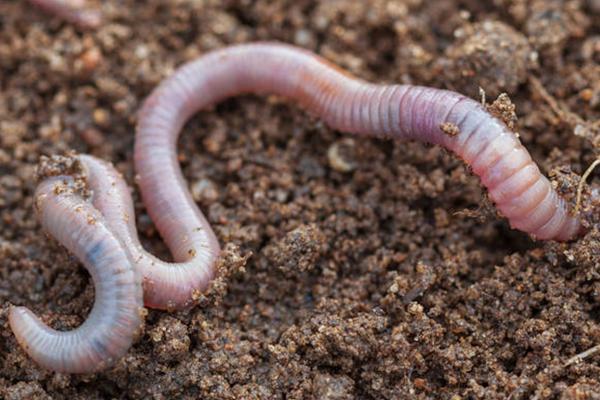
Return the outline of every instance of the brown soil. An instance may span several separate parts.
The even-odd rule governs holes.
[[[181,163],[195,198],[206,213],[223,244],[231,243],[221,266],[228,273],[202,305],[187,313],[148,312],[144,334],[113,370],[90,376],[67,376],[40,370],[18,347],[5,319],[9,304],[27,305],[54,327],[68,330],[83,322],[92,304],[93,286],[81,265],[41,231],[31,206],[37,165],[41,156],[83,151],[114,162],[133,186],[132,153],[137,108],[146,95],[178,65],[214,48],[255,40],[281,40],[308,48],[370,81],[415,83],[455,89],[480,100],[480,85],[491,103],[503,90],[510,94],[495,109],[511,121],[528,149],[568,199],[574,199],[578,178],[598,154],[600,106],[600,6],[598,0],[438,0],[385,0],[153,1],[98,1],[109,22],[96,32],[82,32],[31,9],[25,1],[0,1],[0,398],[9,399],[195,398],[212,399],[386,399],[431,398],[454,399],[600,399],[600,354],[569,363],[568,359],[600,343],[600,204],[590,204],[590,193],[599,191],[598,171],[589,176],[583,206],[590,228],[588,235],[571,244],[539,243],[511,229],[491,212],[476,178],[455,158],[438,147],[353,138],[332,131],[294,105],[279,98],[241,97],[199,114],[186,126],[180,143]],[[166,259],[168,254],[137,197],[138,224],[146,247]]]

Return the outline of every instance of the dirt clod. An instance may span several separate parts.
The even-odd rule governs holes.
[[[440,125],[440,129],[446,134],[450,136],[455,136],[459,134],[460,130],[457,125],[454,124],[449,122],[445,122]]]
[[[505,93],[501,93],[495,101],[487,107],[488,111],[506,124],[509,129],[514,130],[517,122],[516,107],[512,102],[509,96]]]
[[[155,344],[154,353],[159,361],[167,363],[179,360],[187,355],[190,347],[190,338],[189,338],[186,325],[177,319],[170,317],[162,319],[159,324],[147,333]]]
[[[324,252],[326,248],[325,236],[316,225],[302,225],[286,234],[282,239],[274,242],[266,246],[264,250],[264,256],[271,266],[278,268],[287,275],[296,275],[303,274],[314,268],[317,260]]]
[[[466,25],[455,32],[456,41],[446,50],[448,61],[448,70],[447,75],[460,91],[474,95],[481,86],[491,97],[496,97],[502,92],[514,93],[520,84],[526,81],[529,69],[535,64],[535,56],[525,36],[513,28],[503,23],[495,21],[487,21],[470,25]]]

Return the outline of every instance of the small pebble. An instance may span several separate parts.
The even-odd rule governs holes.
[[[211,180],[207,179],[202,179],[195,182],[191,185],[191,191],[193,199],[197,202],[214,202],[219,198],[219,194],[216,186]]]
[[[336,171],[341,172],[350,172],[356,169],[356,163],[353,159],[353,155],[355,147],[355,143],[353,139],[346,138],[332,144],[328,150],[327,155],[330,167]]]

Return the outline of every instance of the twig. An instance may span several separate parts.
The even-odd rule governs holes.
[[[538,78],[532,76],[528,79],[532,87],[550,107],[557,116],[571,126],[573,133],[577,136],[584,137],[593,142],[593,137],[599,133],[600,129],[600,120],[595,121],[593,122],[587,121],[577,114],[573,112],[565,105],[557,100],[551,95],[548,92]]]
[[[600,345],[597,345],[583,352],[578,354],[571,358],[565,363],[565,367],[573,364],[581,362],[584,359],[600,351]]]
[[[567,109],[564,105],[560,104],[554,97],[550,95],[538,78],[532,76],[529,78],[530,82],[536,91],[542,98],[543,100],[547,102],[550,107],[556,115],[562,118],[567,122],[574,127],[577,125],[585,125],[586,121],[576,114]]]
[[[582,191],[587,179],[591,173],[595,168],[597,166],[600,164],[600,157],[599,157],[589,166],[582,176],[578,185],[577,191],[576,204],[574,209],[574,213],[577,214],[579,210],[581,202]]]

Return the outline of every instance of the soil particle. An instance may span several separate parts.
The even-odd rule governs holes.
[[[16,384],[11,386],[4,389],[0,389],[0,394],[7,400],[28,400],[32,399],[41,400],[50,400],[53,398],[47,394],[40,385],[39,383],[35,382],[20,382]]]
[[[505,93],[501,93],[495,101],[491,105],[487,106],[487,110],[506,124],[508,128],[512,130],[515,128],[517,120],[516,110],[516,106],[512,102],[509,96]]]
[[[38,180],[42,180],[48,177],[61,175],[74,177],[84,175],[83,168],[77,157],[73,156],[66,156],[54,155],[50,157],[42,156],[38,165],[37,170],[36,177]]]
[[[460,130],[457,125],[454,124],[449,122],[445,122],[440,125],[440,129],[446,134],[450,136],[455,136],[459,134]]]
[[[230,281],[237,276],[243,275],[246,272],[245,267],[252,254],[250,251],[243,254],[238,246],[232,243],[228,243],[222,250],[219,258],[215,267],[215,271],[216,278],[212,281],[208,290],[203,294],[199,294],[198,302],[201,306],[206,307],[218,306],[222,301],[228,290]]]
[[[286,276],[295,275],[301,275],[314,268],[317,261],[326,250],[326,246],[325,237],[316,225],[303,225],[289,232],[281,239],[269,244],[264,248],[263,253],[268,266],[279,268]]]
[[[37,167],[36,176],[37,180],[41,181],[48,177],[57,176],[69,176],[73,178],[74,182],[70,189],[77,193],[78,193],[85,197],[89,197],[91,194],[87,187],[86,174],[79,160],[74,153],[72,153],[66,156],[54,155],[50,157],[41,156]]]
[[[541,55],[542,59],[557,65],[562,62],[560,54],[567,44],[569,39],[580,38],[585,35],[585,31],[589,25],[589,18],[581,11],[581,1],[573,1],[567,2],[559,0],[534,0],[529,5],[529,14],[525,26],[525,30],[531,44]]]
[[[345,138],[335,143],[330,146],[327,152],[328,161],[331,168],[339,172],[350,172],[356,169],[356,162],[354,161],[355,155],[355,143],[354,139]]]
[[[446,50],[448,74],[447,75],[458,90],[473,95],[477,93],[478,87],[482,87],[490,96],[495,97],[502,92],[514,93],[520,84],[526,81],[529,69],[535,65],[535,56],[525,36],[511,27],[503,23],[495,21],[486,21],[471,25],[467,24],[455,32],[456,41]]]
[[[211,180],[207,179],[202,179],[195,182],[190,185],[190,191],[194,200],[198,202],[204,202],[209,203],[213,202],[217,200],[219,196],[218,190],[215,184]]]
[[[154,344],[154,354],[160,362],[168,363],[182,359],[188,353],[190,345],[190,339],[187,330],[187,326],[175,318],[169,317],[161,320],[152,330],[147,333]]]
[[[596,400],[600,399],[600,394],[595,386],[588,384],[583,383],[579,384],[575,384],[565,389],[560,398],[562,400]]]
[[[354,399],[354,381],[350,378],[346,376],[335,376],[325,373],[318,373],[313,380],[313,388],[316,398],[326,400],[349,400]]]

